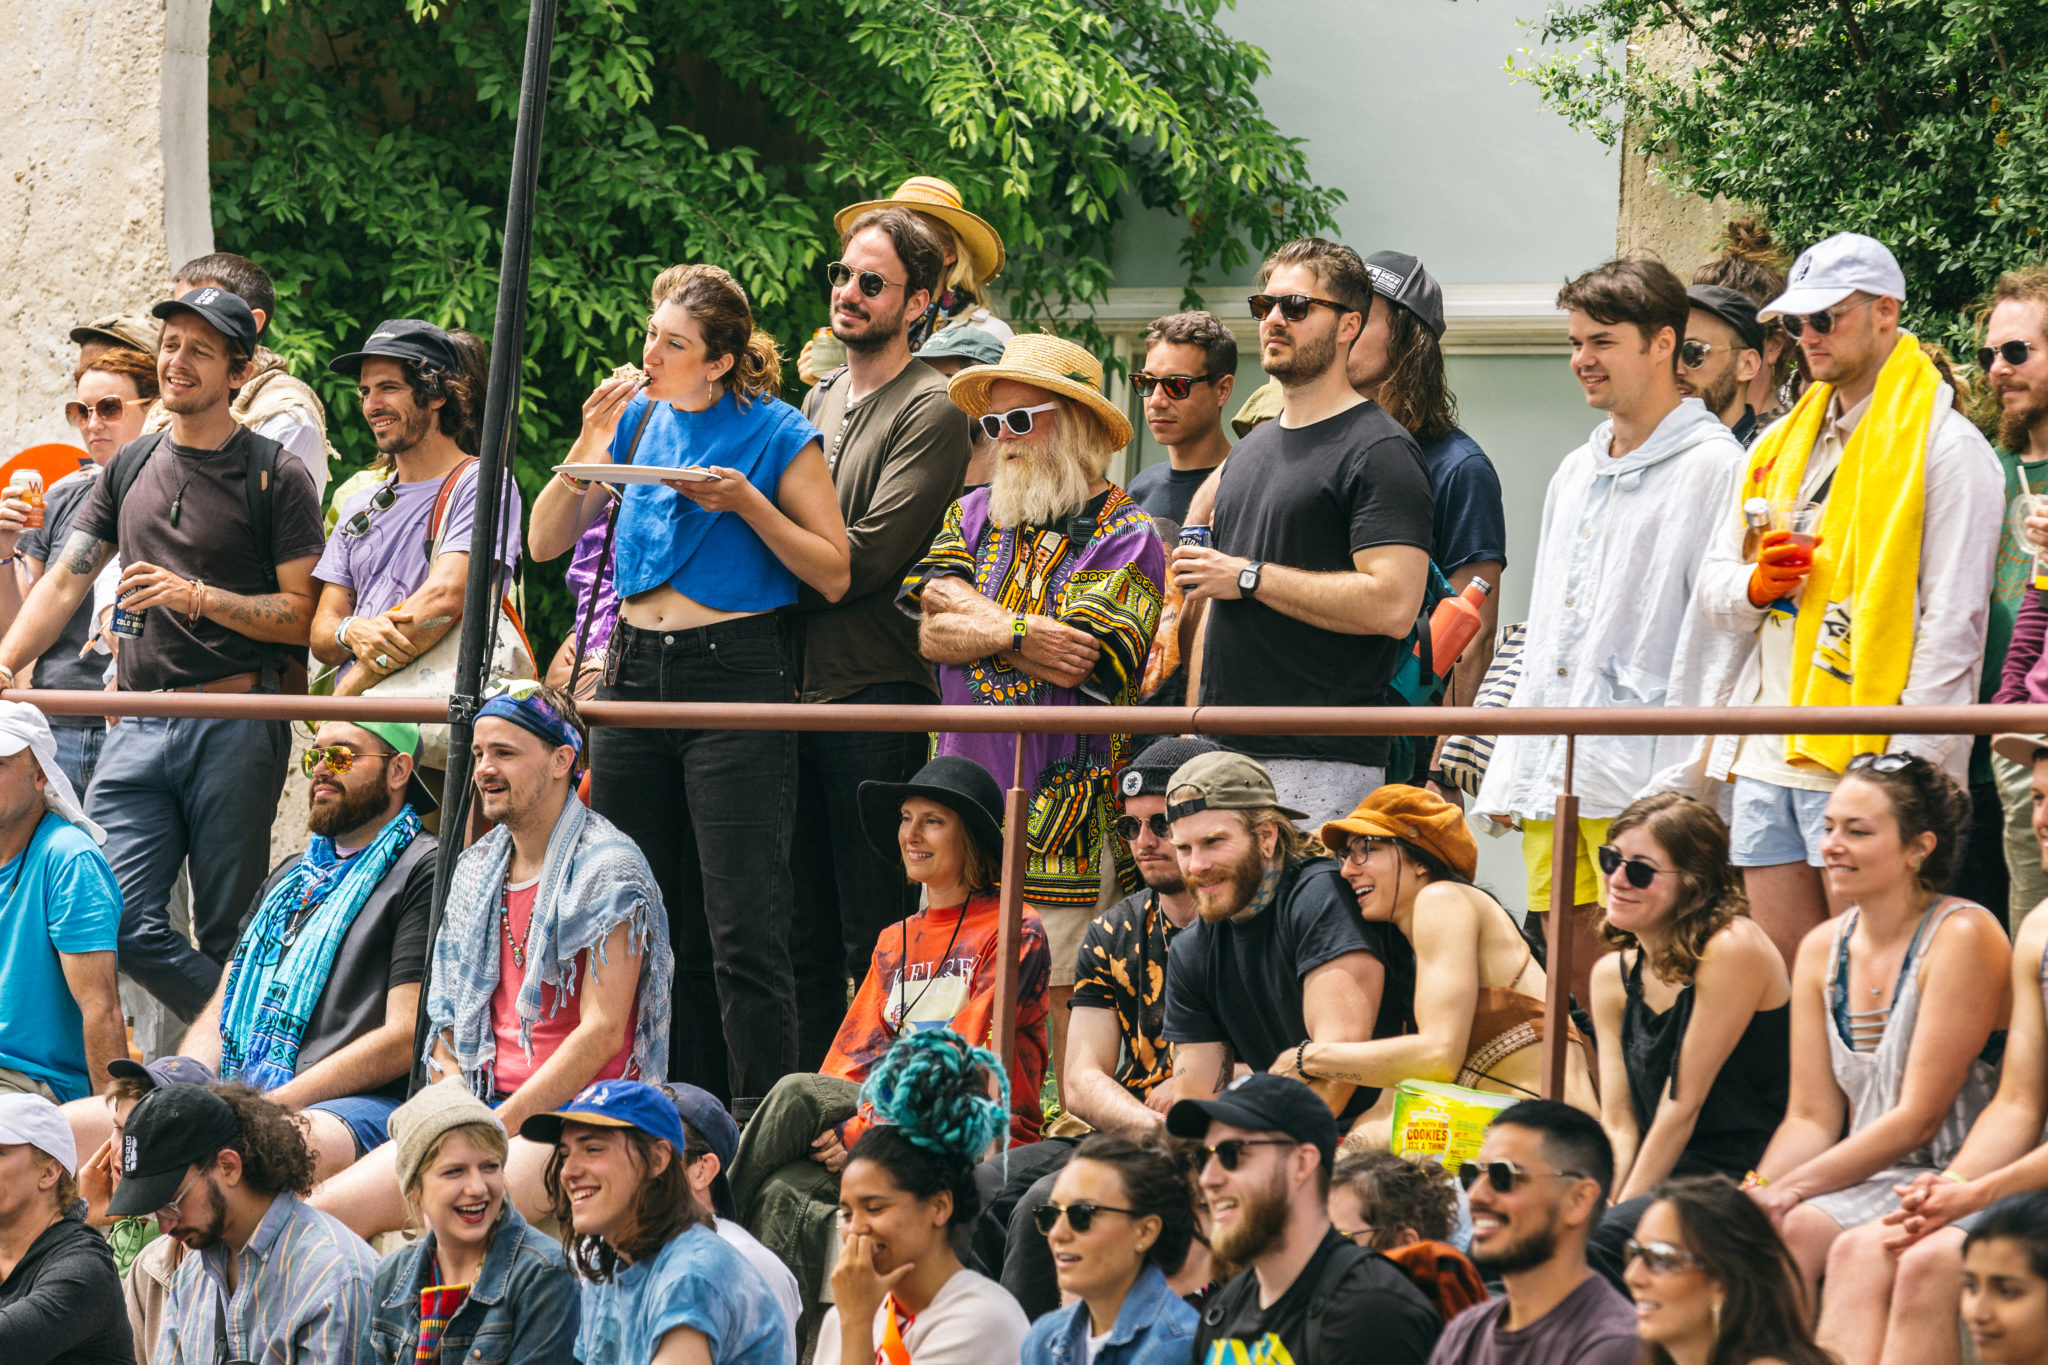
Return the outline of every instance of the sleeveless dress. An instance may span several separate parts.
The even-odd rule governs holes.
[[[1860,913],[1852,910],[1840,917],[1835,932],[1835,949],[1827,981],[1830,1021],[1828,1036],[1832,1074],[1850,1104],[1849,1134],[1859,1132],[1898,1105],[1921,1000],[1916,973],[1942,923],[1964,902],[1951,898],[1925,916],[1903,962],[1890,1010],[1875,1048],[1861,1053],[1850,1046],[1847,990],[1848,942]],[[1853,1186],[1805,1200],[1846,1229],[1864,1224],[1900,1206],[1895,1189],[1925,1172],[1942,1170],[1958,1149],[1995,1089],[1998,1068],[1980,1056],[1972,1062],[1967,1076],[1932,1141],[1904,1155],[1896,1164]]]

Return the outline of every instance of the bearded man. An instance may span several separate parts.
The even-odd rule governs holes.
[[[1199,918],[1176,936],[1169,951],[1163,1036],[1173,1047],[1173,1083],[1177,1100],[1206,1099],[1221,1092],[1240,1061],[1256,1071],[1297,1063],[1308,1042],[1370,1039],[1382,1000],[1390,926],[1364,922],[1334,859],[1311,855],[1307,840],[1292,823],[1300,814],[1279,804],[1270,774],[1256,761],[1237,753],[1216,752],[1189,759],[1166,785],[1167,815],[1179,867]],[[1374,1106],[1380,1092],[1302,1073],[1347,1129]],[[1404,1021],[1383,1021],[1396,1033]]]
[[[1132,436],[1131,422],[1102,392],[1102,366],[1087,350],[1055,336],[1026,334],[1009,341],[1000,364],[964,370],[948,383],[952,401],[980,423],[993,444],[994,480],[951,505],[928,554],[908,573],[899,602],[920,618],[920,651],[939,667],[941,699],[947,705],[1058,706],[1136,704],[1162,603],[1164,548],[1152,519],[1104,476],[1109,460]],[[939,734],[935,754],[972,757],[1007,788],[1021,742],[1023,771],[1032,791],[1024,897],[1045,923],[1051,958],[1052,1055],[1061,1057],[1080,941],[1092,917],[1139,884],[1127,847],[1111,834],[1116,812],[1109,781],[1130,755],[1127,735]]]
[[[1208,1149],[1198,1178],[1212,1215],[1210,1243],[1219,1259],[1248,1267],[1218,1290],[1205,1309],[1190,1358],[1197,1365],[1243,1360],[1298,1362],[1303,1365],[1358,1357],[1368,1351],[1372,1360],[1423,1365],[1440,1335],[1439,1317],[1415,1284],[1386,1258],[1337,1234],[1325,1209],[1339,1131],[1326,1106],[1302,1084],[1285,1077],[1253,1073],[1211,1099],[1181,1099],[1166,1115],[1171,1135],[1200,1142]]]

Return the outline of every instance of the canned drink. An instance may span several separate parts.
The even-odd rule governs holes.
[[[110,631],[113,635],[127,639],[136,639],[142,635],[146,618],[144,611],[129,609],[121,605],[118,598],[111,615]]]
[[[1185,526],[1179,531],[1178,544],[1184,546],[1192,546],[1209,549],[1212,545],[1211,528],[1206,526]]]
[[[25,469],[14,472],[5,491],[6,497],[19,499],[28,503],[30,510],[24,520],[24,529],[36,529],[44,526],[44,506],[43,479],[39,472]]]

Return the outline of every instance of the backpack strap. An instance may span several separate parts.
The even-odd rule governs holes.
[[[140,437],[128,446],[118,455],[109,471],[109,490],[113,505],[117,545],[120,511],[124,498],[136,481],[142,469],[155,452],[169,437],[166,429]]]
[[[1356,1350],[1357,1343],[1330,1341],[1325,1334],[1327,1311],[1343,1280],[1352,1270],[1378,1253],[1346,1240],[1334,1249],[1324,1262],[1316,1281],[1308,1309],[1309,1332],[1307,1358],[1296,1365],[1318,1365],[1346,1358],[1348,1354]]]
[[[245,460],[245,495],[251,526],[252,543],[258,548],[264,565],[275,583],[274,538],[276,468],[282,449],[280,443],[249,430],[251,444]]]
[[[481,462],[478,457],[468,456],[445,476],[438,490],[431,512],[426,534],[429,561],[437,557],[441,548],[441,532],[444,526],[446,511],[458,482],[467,471]]]

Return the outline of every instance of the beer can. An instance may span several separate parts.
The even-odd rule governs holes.
[[[113,635],[127,639],[138,639],[143,633],[145,621],[145,611],[126,609],[117,598],[111,617],[110,631]]]
[[[1212,545],[1211,527],[1206,526],[1183,526],[1179,533],[1178,544],[1182,546],[1191,546],[1209,549]]]

